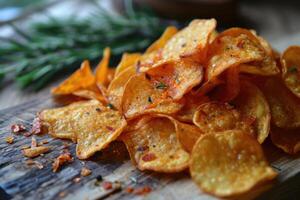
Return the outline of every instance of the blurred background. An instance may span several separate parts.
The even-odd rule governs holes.
[[[226,28],[236,26],[254,29],[262,36],[270,42],[275,49],[281,51],[292,44],[300,44],[300,1],[281,0],[163,0],[0,0],[0,110],[40,96],[45,96],[49,94],[49,88],[55,85],[73,71],[80,66],[81,61],[85,59],[91,60],[93,64],[97,63],[101,57],[102,51],[105,46],[110,46],[114,55],[110,66],[115,66],[123,52],[131,52],[142,51],[152,42],[160,36],[166,26],[174,25],[180,28],[186,25],[193,18],[216,18],[218,22],[218,30],[221,31]]]

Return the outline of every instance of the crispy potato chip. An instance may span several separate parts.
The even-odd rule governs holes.
[[[124,132],[124,133],[133,131],[137,130],[143,126],[154,117],[154,116],[150,114],[145,114],[147,115],[143,115],[137,118],[135,118],[131,120],[127,120],[127,125],[123,132]]]
[[[144,72],[148,70],[165,62],[166,61],[162,60],[162,51],[160,48],[159,50],[148,53],[143,54],[136,64],[136,71],[139,72]]]
[[[159,49],[164,47],[167,42],[178,32],[177,28],[173,26],[168,26],[165,30],[161,37],[151,45],[148,47],[145,53],[151,53],[151,52],[159,50]]]
[[[117,67],[116,66],[115,76],[117,76],[123,71],[129,67],[131,67],[135,65],[137,61],[141,58],[141,54],[139,53],[124,53],[122,56],[121,60]]]
[[[137,117],[143,114],[150,113],[173,114],[180,110],[183,106],[183,100],[175,101],[168,97],[165,91],[156,88],[156,85],[150,81],[148,76],[143,73],[138,75],[133,76],[127,83],[124,92],[121,105],[122,107],[122,111],[126,118],[128,119]]]
[[[176,136],[176,131],[175,126],[169,118],[160,116],[153,118],[149,121],[143,126],[137,130],[129,132],[122,134],[121,138],[125,143],[131,158],[140,170],[153,170],[153,171],[169,173],[182,171],[188,167],[189,161],[189,154],[181,148],[181,146]]]
[[[225,83],[224,80],[221,79],[217,77],[216,77],[212,79],[208,81],[207,81],[200,86],[200,87],[195,90],[192,91],[192,93],[198,96],[204,96],[218,86]]]
[[[72,74],[69,78],[65,80],[58,86],[52,89],[52,94],[57,95],[67,95],[79,90],[83,90],[92,87],[95,83],[95,78],[91,70],[90,66],[89,61],[84,61],[81,65],[81,67]]]
[[[254,135],[251,125],[252,125],[253,121],[247,121],[243,119],[242,118],[240,113],[230,105],[226,103],[216,102],[209,102],[199,106],[197,110],[194,115],[193,120],[194,124],[199,127],[202,132],[207,133],[211,133],[235,129],[240,129],[245,130],[253,135]]]
[[[129,67],[120,73],[118,75],[111,83],[109,86],[107,91],[109,102],[114,105],[117,109],[120,109],[121,103],[122,98],[126,84],[131,77],[136,74],[135,69],[134,67]]]
[[[272,142],[274,145],[281,149],[285,152],[289,154],[295,154],[299,152],[300,150],[300,136],[299,132],[300,130],[298,129],[288,130],[290,129],[284,129],[273,126],[270,133]]]
[[[197,110],[198,107],[203,104],[209,102],[209,98],[206,96],[193,94],[192,91],[184,96],[185,101],[186,101],[184,105],[181,109],[180,111],[175,114],[175,118],[182,122],[193,123],[193,118],[194,114]]]
[[[262,61],[265,56],[265,52],[263,48],[260,44],[258,39],[249,31],[245,29],[237,28],[231,28],[219,34],[209,48],[209,54],[208,52],[209,59],[206,72],[206,80],[209,80],[220,75],[224,71],[229,68],[233,66],[237,66],[243,63],[248,63],[254,61]]]
[[[263,142],[267,137],[269,133],[270,127],[270,119],[271,121],[270,109],[266,99],[265,98],[263,94],[259,89],[259,88],[250,82],[242,79],[241,83],[241,87],[242,89],[239,94],[237,98],[233,102],[236,107],[241,113],[243,118],[255,119],[254,123],[253,124],[255,133],[257,134],[257,139],[259,143],[263,143]]]
[[[97,84],[107,85],[108,81],[107,76],[108,76],[109,68],[109,63],[111,51],[110,48],[105,48],[103,52],[103,57],[102,59],[97,66],[95,71],[96,81]]]
[[[79,102],[71,104],[65,107],[45,110],[40,114],[43,125],[47,125],[50,134],[55,137],[77,140],[76,154],[79,159],[85,159],[104,148],[119,136],[126,125],[125,119],[116,111],[104,106],[96,100],[91,100],[89,101]]]
[[[190,170],[192,178],[201,189],[207,192],[220,197],[227,197],[244,193],[248,191],[256,185],[273,179],[278,175],[268,164],[264,156],[263,151],[259,143],[247,133],[237,130],[230,130],[214,134],[206,134],[201,137],[194,146],[191,157]]]
[[[266,82],[262,89],[265,95],[270,107],[271,113],[271,120],[277,127],[284,128],[295,128],[300,127],[300,99],[298,98],[291,92],[288,89],[284,84],[281,79],[269,78]]]
[[[188,61],[178,61],[176,62],[167,62],[152,68],[147,71],[146,70],[146,74],[150,76],[152,82],[154,82],[156,89],[166,91],[170,97],[176,100],[182,98],[184,94],[190,91],[193,87],[197,85],[202,81],[203,75],[203,67],[197,63]]]
[[[282,56],[281,60],[282,66],[282,75],[284,82],[289,89],[298,97],[300,97],[300,46],[292,46],[285,50],[285,51]]]
[[[101,92],[96,92],[92,90],[79,90],[72,93],[72,94],[76,96],[88,99],[94,99],[102,102],[106,102],[106,99],[103,97],[104,96],[99,93]]]
[[[188,26],[177,33],[167,42],[163,49],[162,56],[163,54],[163,60],[177,60],[184,57],[188,57],[194,60],[199,61],[203,61],[206,56],[207,45],[209,42],[210,36],[216,27],[216,19],[210,19],[208,20],[193,20]]]

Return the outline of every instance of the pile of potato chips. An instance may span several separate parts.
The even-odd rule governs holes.
[[[220,33],[216,31],[216,19],[194,20],[186,27],[179,31],[174,27],[168,27],[160,38],[156,41],[143,53],[125,53],[116,68],[109,68],[110,49],[105,49],[103,58],[93,74],[88,61],[84,61],[79,69],[52,91],[53,95],[67,95],[80,96],[82,100],[63,107],[45,110],[40,113],[43,124],[53,137],[69,139],[77,143],[76,153],[78,158],[86,159],[106,147],[114,140],[120,140],[125,143],[132,161],[138,169],[169,173],[182,171],[189,168],[192,178],[202,190],[217,196],[226,197],[241,194],[251,190],[255,186],[275,178],[277,174],[268,164],[264,156],[261,144],[267,139],[269,134],[273,144],[289,154],[294,154],[300,151],[300,63],[300,47],[294,46],[287,49],[281,57],[269,44],[252,30],[237,28],[228,29]]]

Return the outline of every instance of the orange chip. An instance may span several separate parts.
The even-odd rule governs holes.
[[[163,49],[162,56],[163,54],[163,60],[176,60],[184,57],[188,57],[198,61],[203,61],[206,56],[207,45],[209,42],[210,36],[216,27],[216,19],[210,19],[208,20],[193,20],[188,26],[177,33],[167,42]]]
[[[165,30],[161,37],[156,41],[148,47],[145,53],[151,53],[151,52],[159,50],[159,49],[164,47],[167,42],[178,32],[177,28],[173,26],[168,26]]]
[[[206,76],[206,80],[209,80],[220,75],[224,71],[229,68],[233,66],[237,66],[243,63],[246,63],[254,61],[262,61],[265,56],[265,52],[263,48],[260,44],[258,39],[249,31],[245,29],[237,28],[231,28],[219,34],[209,48],[209,54],[208,52],[209,59],[207,67]]]
[[[207,192],[220,197],[228,197],[244,193],[251,190],[255,186],[263,182],[269,181],[275,178],[277,174],[268,164],[264,156],[263,151],[259,143],[247,133],[237,130],[230,130],[228,131],[220,132],[216,134],[206,134],[201,137],[194,146],[191,157],[190,170],[192,178],[201,189]]]
[[[215,102],[211,102],[200,105],[194,115],[193,120],[194,124],[199,127],[202,132],[207,133],[211,133],[228,130],[237,129],[248,130],[246,131],[252,134],[253,134],[253,131],[251,125],[252,122],[244,121],[241,116],[241,115],[238,111],[228,104],[227,103]]]
[[[180,144],[176,136],[175,126],[169,118],[160,116],[153,118],[149,121],[143,126],[137,130],[129,132],[122,134],[121,138],[125,143],[131,158],[140,170],[151,170],[159,172],[171,173],[176,172],[182,171],[188,167],[189,159],[189,154],[182,149]]]
[[[141,54],[139,53],[124,53],[122,56],[121,60],[117,67],[116,66],[115,76],[117,76],[123,71],[129,67],[130,67],[134,66],[141,57]]]
[[[118,76],[114,78],[114,79],[109,86],[107,91],[108,95],[109,102],[114,105],[117,109],[120,109],[121,103],[122,98],[126,84],[131,77],[136,73],[134,67],[129,67],[120,73],[119,72]]]
[[[203,67],[197,63],[188,61],[179,61],[177,62],[167,62],[152,68],[147,71],[146,70],[146,74],[150,76],[152,81],[156,85],[156,89],[161,90],[167,92],[169,96],[176,100],[182,98],[184,94],[190,91],[193,87],[197,85],[202,81],[203,75]]]
[[[97,84],[107,85],[108,80],[107,78],[109,70],[109,65],[110,55],[111,53],[110,48],[105,48],[103,52],[103,57],[102,59],[97,66],[95,71],[96,81]]]
[[[65,80],[58,86],[52,89],[52,94],[57,95],[64,95],[71,94],[76,91],[86,89],[94,85],[95,83],[95,78],[91,70],[90,65],[88,61],[84,61],[81,65],[80,69],[76,70],[69,78]]]
[[[300,150],[300,138],[299,129],[283,129],[273,126],[270,133],[272,142],[274,145],[281,149],[285,152],[289,154],[295,154],[299,152]]]
[[[298,97],[300,97],[300,50],[300,46],[292,46],[285,50],[285,51],[282,56],[281,60],[282,66],[282,75],[284,82],[289,89]]]
[[[241,113],[243,117],[243,118],[247,119],[254,120],[253,127],[254,125],[255,132],[257,135],[257,139],[259,143],[263,143],[263,142],[267,137],[269,133],[270,127],[270,118],[271,120],[270,109],[268,103],[263,94],[258,87],[251,83],[251,82],[244,80],[241,81],[241,86],[242,90],[240,92],[238,96],[234,101],[234,104],[236,107]]]
[[[143,73],[134,76],[127,82],[122,99],[122,111],[126,118],[130,119],[131,118],[137,117],[143,114],[150,113],[172,114],[177,112],[182,108],[183,104],[182,100],[177,102],[168,97],[167,96],[165,91],[156,88],[156,85],[152,83],[148,76]]]
[[[278,127],[283,128],[295,128],[300,127],[300,99],[298,98],[291,92],[288,89],[284,84],[281,79],[269,78],[266,82],[263,88],[262,88],[270,107],[271,113],[271,119],[274,124]]]

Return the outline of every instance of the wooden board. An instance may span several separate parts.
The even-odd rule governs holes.
[[[107,149],[102,152],[97,153],[92,159],[84,162],[76,159],[70,164],[65,166],[57,173],[52,172],[52,160],[59,155],[63,148],[63,141],[51,138],[47,135],[37,137],[38,142],[45,139],[49,141],[48,145],[53,147],[51,152],[35,159],[44,165],[44,169],[38,169],[33,166],[27,166],[25,163],[26,160],[21,153],[21,147],[25,145],[30,145],[31,138],[19,135],[15,135],[15,140],[14,144],[9,145],[5,142],[5,138],[10,135],[10,125],[20,122],[29,127],[36,113],[42,109],[57,106],[50,97],[45,97],[18,106],[0,111],[0,199],[42,199],[46,200],[59,199],[71,200],[76,199],[153,199],[157,200],[164,199],[215,199],[215,197],[202,193],[191,180],[187,172],[171,175],[148,172],[142,172],[136,169],[130,162],[125,147],[120,143],[114,143]],[[290,157],[274,147],[270,144],[266,144],[266,154],[271,164],[279,173],[278,180],[272,184],[272,188],[257,198],[261,199],[297,199],[300,194],[300,156]],[[120,181],[122,188],[130,186],[137,187],[146,185],[151,187],[154,190],[146,196],[138,196],[126,193],[125,189],[117,188],[110,190],[105,190],[98,184],[102,184],[96,178],[100,176],[107,181]],[[92,169],[92,175],[82,178],[79,183],[74,183],[73,179],[79,176],[81,169],[84,165]],[[73,143],[70,148],[73,156],[75,156],[75,146]],[[250,197],[256,196],[258,193],[251,192]]]

